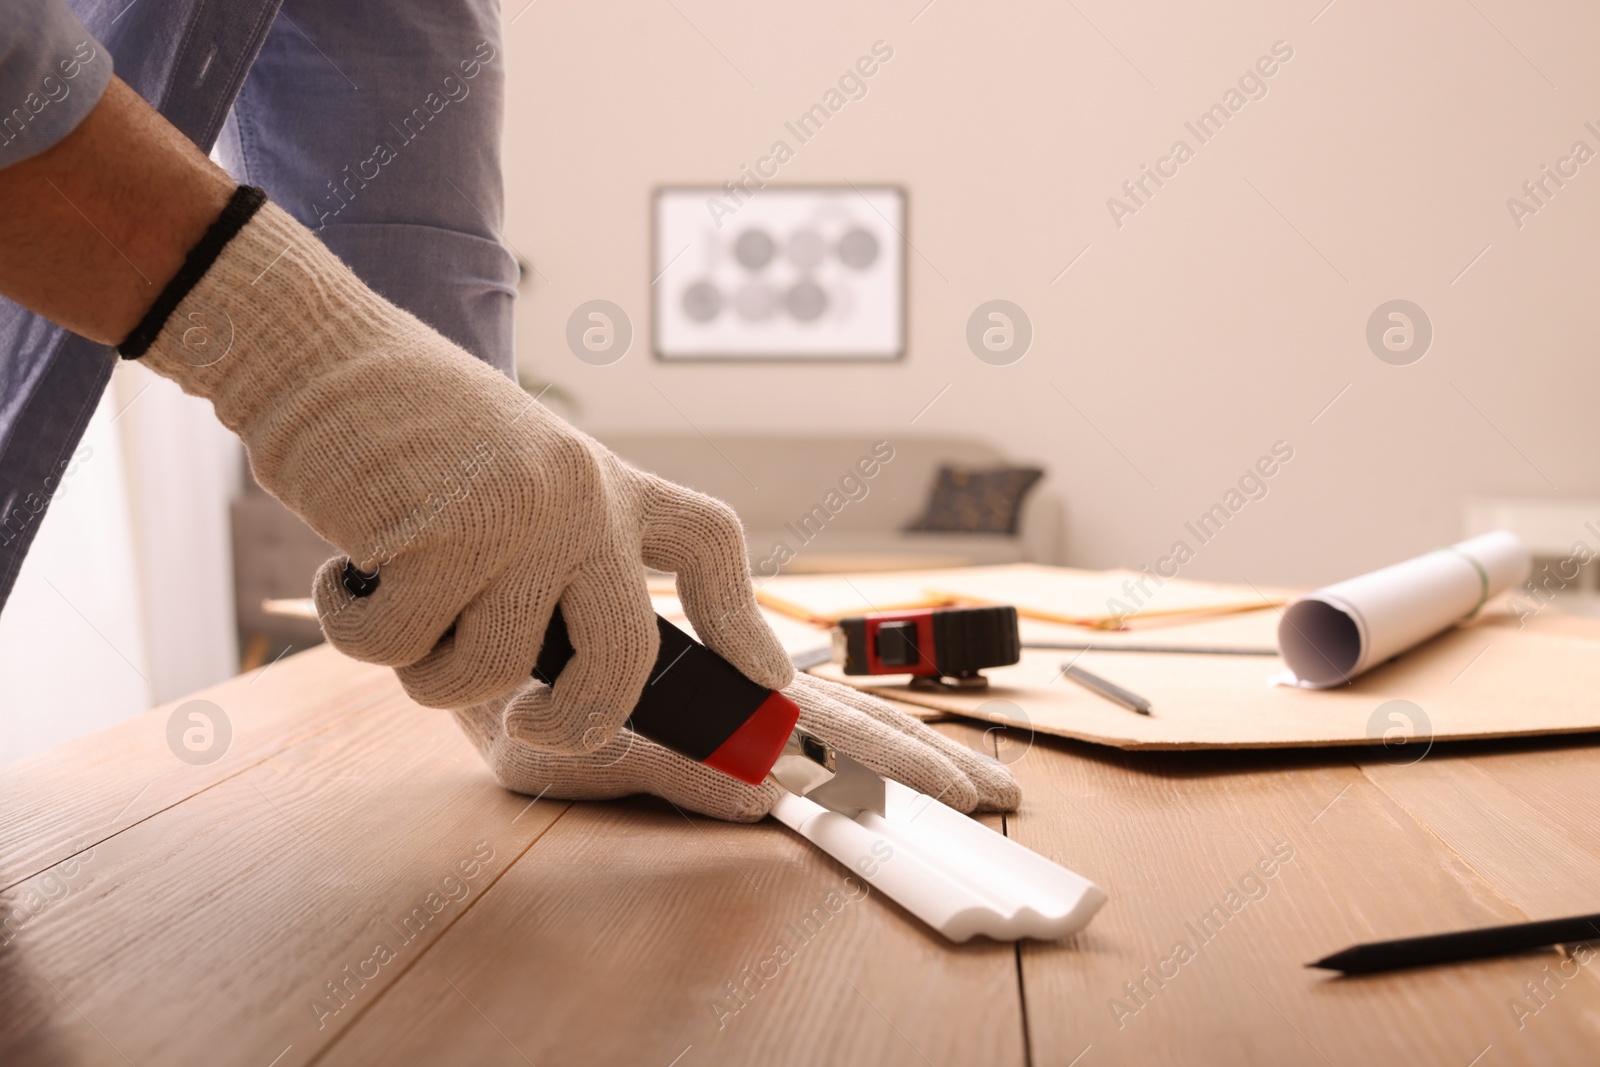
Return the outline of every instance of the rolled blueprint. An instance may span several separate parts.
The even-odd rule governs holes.
[[[1526,580],[1532,565],[1527,545],[1509,531],[1495,531],[1325,588],[1297,600],[1284,610],[1278,629],[1279,653],[1301,687],[1321,689],[1340,685],[1475,614],[1491,598]]]

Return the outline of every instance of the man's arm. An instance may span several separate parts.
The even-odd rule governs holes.
[[[131,332],[227,202],[237,184],[122,81],[114,78],[98,104],[73,132],[45,152],[0,170],[0,293],[48,319],[93,340],[114,346]]]

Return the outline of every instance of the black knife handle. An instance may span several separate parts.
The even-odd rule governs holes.
[[[660,640],[659,656],[626,725],[647,739],[750,784],[760,784],[775,763],[798,718],[799,708],[789,699],[746,678],[727,661],[660,616],[655,616]],[[551,686],[575,653],[560,605],[556,606],[531,675]],[[372,596],[380,584],[377,570],[368,576],[347,560],[340,583],[356,599]]]

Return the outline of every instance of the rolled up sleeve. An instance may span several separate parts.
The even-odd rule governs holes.
[[[113,65],[109,51],[92,36],[62,0],[7,0],[5,17],[0,19],[0,169],[44,152],[71,133],[98,102],[112,79]]]

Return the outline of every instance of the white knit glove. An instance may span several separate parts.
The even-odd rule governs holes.
[[[565,752],[595,751],[613,737],[634,706],[657,656],[658,635],[644,580],[645,565],[676,573],[680,599],[702,641],[763,687],[782,688],[793,677],[789,660],[755,606],[741,524],[727,505],[628,466],[597,442],[552,415],[509,380],[371,291],[304,227],[269,202],[243,227],[170,317],[143,362],[189,392],[212,400],[220,420],[242,438],[258,482],[367,573],[379,570],[379,587],[368,599],[353,598],[341,585],[342,558],[329,561],[316,576],[314,594],[324,633],[335,647],[357,659],[394,666],[408,694],[426,706],[461,708],[508,694],[529,678],[554,606],[560,601],[576,652],[555,688],[521,695],[511,730],[522,741]]]
[[[729,821],[754,822],[768,813],[782,791],[771,781],[755,788],[625,730],[599,751],[576,756],[551,754],[522,743],[506,732],[508,705],[525,697],[521,694],[453,712],[501,784],[523,794],[564,799],[595,800],[649,792],[680,807]],[[964,812],[1016,810],[1021,790],[1006,767],[953,741],[879,700],[850,687],[799,674],[783,692],[802,709],[798,724],[870,768]],[[528,682],[525,691],[543,688],[539,682]]]

